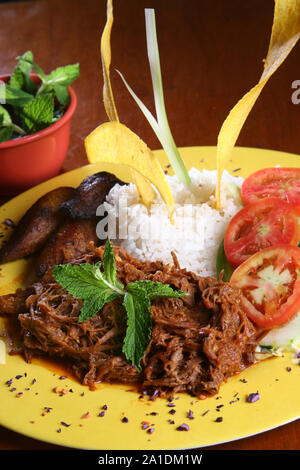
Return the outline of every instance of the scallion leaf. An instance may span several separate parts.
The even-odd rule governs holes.
[[[191,181],[183,160],[177,148],[172,135],[169,124],[165,107],[159,53],[156,31],[155,17],[155,13],[153,9],[145,9],[147,45],[148,56],[150,67],[157,119],[151,113],[133,91],[121,73],[118,72],[131,95],[148,121],[165,151],[173,168],[179,182],[189,185]]]

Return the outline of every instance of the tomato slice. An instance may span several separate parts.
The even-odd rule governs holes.
[[[255,253],[267,247],[279,244],[287,244],[298,245],[299,239],[299,231],[298,218],[293,207],[285,201],[279,198],[274,198],[268,197],[249,204],[237,213],[230,222],[226,230],[224,240],[224,248],[226,256],[230,264],[235,267],[239,265]]]
[[[284,324],[294,316],[300,309],[300,248],[289,245],[278,245],[275,247],[269,247],[257,253],[251,257],[241,265],[234,271],[230,281],[241,289],[244,295],[242,302],[244,306],[248,317],[255,323],[263,328],[269,329]]]
[[[300,168],[285,168],[277,167],[275,168],[267,168],[256,172],[247,177],[243,183],[241,189],[241,193],[243,204],[246,205],[250,203],[266,197],[279,197],[285,200],[294,206],[300,205]]]

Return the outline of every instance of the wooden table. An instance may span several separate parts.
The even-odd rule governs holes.
[[[273,0],[225,0],[115,0],[115,21],[112,36],[112,84],[121,121],[140,136],[153,149],[161,147],[152,130],[137,108],[114,69],[119,69],[143,101],[153,110],[153,98],[146,50],[144,16],[144,7],[155,7],[167,110],[171,126],[177,146],[206,145],[216,145],[218,132],[228,112],[241,96],[257,82],[262,70],[262,60],[266,55],[273,15]],[[15,65],[15,57],[27,50],[32,50],[38,63],[48,72],[59,65],[80,62],[81,74],[74,86],[78,96],[78,105],[73,122],[70,148],[62,170],[71,170],[87,163],[82,140],[96,125],[107,120],[102,102],[102,79],[99,52],[99,42],[106,16],[106,0],[43,0],[0,4],[0,37],[2,53],[0,57],[0,69],[2,73],[10,73]],[[300,154],[300,107],[291,103],[292,81],[300,78],[299,64],[300,44],[298,44],[285,63],[269,82],[244,126],[237,145],[275,149]],[[300,420],[260,435],[217,446],[209,449],[300,449]],[[59,449],[57,447],[27,438],[0,427],[0,449]]]

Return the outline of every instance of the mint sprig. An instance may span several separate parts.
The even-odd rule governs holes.
[[[52,94],[44,94],[39,96],[25,105],[22,111],[22,119],[24,130],[29,134],[36,132],[45,128],[49,126],[52,122],[54,110],[54,100]]]
[[[88,263],[84,263],[80,265],[70,265],[70,264],[54,266],[52,270],[55,280],[74,297],[83,300],[83,303],[78,321],[82,322],[92,317],[101,310],[105,303],[110,302],[123,295],[119,285],[115,285],[108,280],[105,274],[100,271],[101,262],[94,265]]]
[[[131,282],[126,287],[118,281],[112,243],[107,239],[103,256],[103,263],[99,262],[94,265],[87,263],[76,265],[67,264],[54,266],[52,271],[55,281],[75,298],[83,300],[78,322],[86,321],[97,314],[101,314],[101,310],[106,303],[121,299],[127,315],[127,325],[122,350],[127,360],[134,366],[141,370],[140,362],[149,343],[152,327],[151,300],[160,297],[167,297],[180,298],[186,296],[186,293],[179,290],[175,290],[169,285],[146,280]]]
[[[18,63],[13,72],[10,78],[9,84],[12,88],[16,89],[20,89],[32,95],[35,95],[37,87],[32,80],[30,76],[31,70],[32,70],[32,66],[30,62],[33,60],[33,54],[31,51],[27,51],[19,59]]]
[[[0,143],[7,140],[20,136],[33,134],[47,127],[62,117],[65,111],[69,98],[69,92],[67,87],[79,76],[79,63],[57,68],[47,75],[35,61],[32,51],[27,51],[21,56],[17,57],[18,62],[10,78],[9,83],[4,85],[4,96],[1,95],[2,106],[8,114],[11,122],[9,126],[0,120]],[[32,70],[38,75],[41,81],[40,85],[36,85],[30,77]]]
[[[123,344],[122,351],[125,355],[126,359],[130,361],[132,365],[136,366],[139,371],[141,371],[140,362],[150,341],[152,326],[151,302],[144,289],[136,287],[133,291],[125,293],[123,304],[127,313],[127,324],[126,335]]]

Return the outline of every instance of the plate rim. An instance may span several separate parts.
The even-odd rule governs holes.
[[[45,185],[50,182],[54,183],[58,182],[65,177],[66,174],[75,173],[79,173],[83,171],[101,166],[101,163],[97,163],[93,164],[88,164],[60,174],[29,189],[11,198],[5,203],[0,206],[1,210],[2,209],[11,204],[15,204],[18,198],[24,198],[29,193],[36,191],[38,191],[41,186]],[[210,447],[228,443],[236,441],[267,432],[290,423],[299,419],[300,416],[293,418],[279,424],[254,433],[242,435],[239,437],[222,441],[214,442],[200,446],[185,447],[176,449],[172,447],[175,450],[191,450],[199,448]],[[9,430],[38,441],[61,447],[68,447],[73,449],[86,450],[86,447],[81,447],[63,444],[51,439],[39,438],[28,433],[24,433],[18,429],[15,429],[13,425],[9,427],[0,422],[1,426]],[[276,155],[281,155],[283,154],[299,158],[300,160],[300,155],[279,150],[258,148],[252,147],[236,146],[234,150],[236,152],[240,150],[247,151],[270,152]],[[217,149],[217,146],[200,146],[191,146],[179,147],[179,151],[187,149]],[[153,152],[164,153],[163,149],[157,149]],[[104,450],[100,448],[97,450]]]

